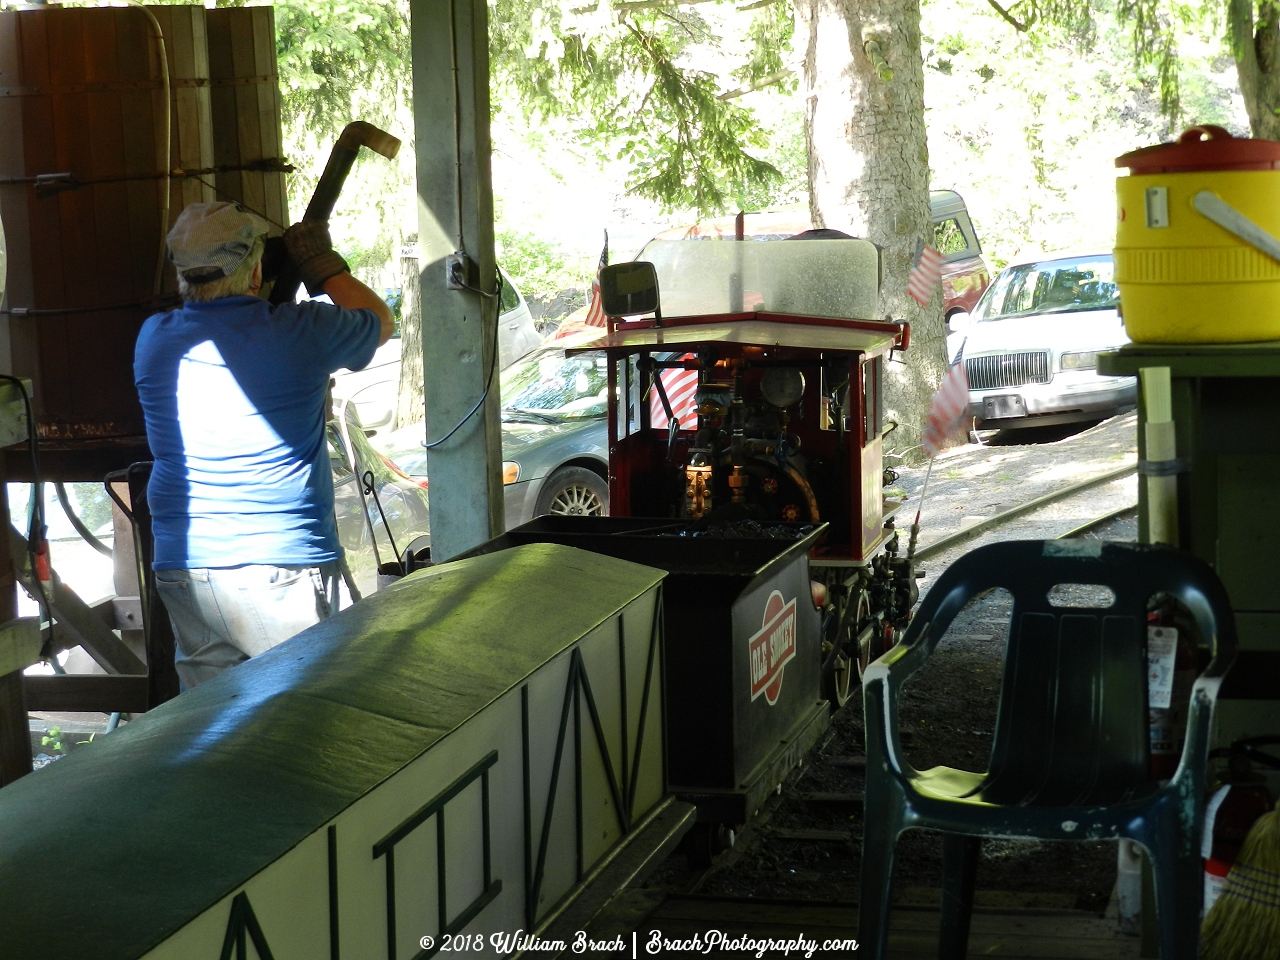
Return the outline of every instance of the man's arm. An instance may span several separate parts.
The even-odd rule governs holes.
[[[379,347],[384,344],[393,336],[395,325],[394,317],[386,302],[370,288],[349,273],[344,271],[330,277],[324,281],[323,290],[332,299],[335,304],[349,310],[362,309],[370,310],[378,316],[380,323]]]
[[[385,301],[369,288],[350,274],[348,266],[341,256],[333,251],[327,221],[304,220],[289,226],[284,235],[286,248],[310,294],[315,297],[321,291],[329,296],[335,304],[348,310],[367,309],[375,313],[380,323],[379,347],[387,342],[394,332],[394,318]]]

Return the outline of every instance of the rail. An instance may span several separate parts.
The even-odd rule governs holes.
[[[940,554],[958,545],[989,531],[1008,524],[1013,520],[1097,486],[1101,486],[1130,475],[1136,472],[1136,464],[1131,464],[1075,483],[1011,508],[924,546],[916,551],[915,558],[919,563]],[[1064,538],[1077,535],[1114,517],[1109,514],[1092,520],[1060,537]]]

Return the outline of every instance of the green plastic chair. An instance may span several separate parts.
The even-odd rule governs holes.
[[[1153,862],[1161,958],[1196,958],[1203,891],[1201,845],[1204,781],[1210,720],[1219,685],[1235,654],[1235,624],[1224,589],[1210,567],[1193,555],[1167,547],[1094,541],[1014,541],[981,546],[954,563],[927,593],[902,642],[870,665],[863,678],[867,757],[859,935],[860,951],[875,960],[886,955],[895,842],[904,829],[923,828],[945,832],[939,957],[945,960],[966,956],[976,868],[983,836],[1080,841],[1128,837],[1145,846]],[[898,699],[903,682],[923,665],[966,602],[996,587],[1013,595],[1013,609],[989,770],[980,774],[944,767],[916,771],[903,758],[898,729]],[[1165,784],[1150,779],[1146,646],[1148,600],[1156,593],[1169,593],[1187,606],[1213,659],[1193,688],[1184,750],[1175,776]],[[1057,584],[1102,584],[1113,590],[1115,603],[1104,609],[1053,606],[1047,594]]]

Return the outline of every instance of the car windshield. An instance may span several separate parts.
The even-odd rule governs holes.
[[[607,413],[607,364],[603,354],[585,354],[566,356],[561,348],[536,351],[505,369],[500,377],[504,420],[527,419],[536,422],[556,422],[604,417]]]
[[[1045,261],[1011,266],[1002,271],[984,295],[975,310],[974,319],[978,321],[991,321],[1014,317],[1110,309],[1116,308],[1119,301],[1118,289],[1113,278],[1113,264],[1110,256]]]

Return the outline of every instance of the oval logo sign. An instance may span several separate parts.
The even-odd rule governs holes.
[[[776,704],[780,692],[785,665],[796,655],[796,600],[785,601],[780,591],[773,591],[767,600],[761,630],[749,640],[751,695],[752,702],[763,694],[770,705]]]

